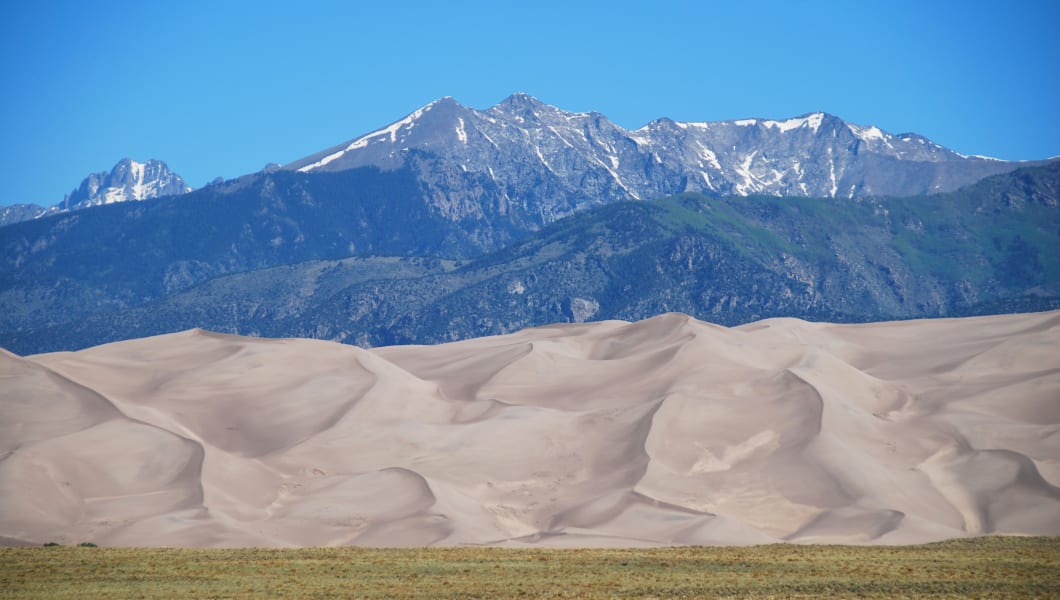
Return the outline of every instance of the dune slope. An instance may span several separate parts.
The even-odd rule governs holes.
[[[826,543],[899,544],[994,533],[1060,535],[1060,311],[1048,313],[839,326],[780,318],[727,329],[672,313],[632,324],[617,321],[555,326],[437,346],[364,349],[320,341],[241,338],[196,330],[61,353],[21,357],[0,351],[0,540],[140,546],[496,545],[619,546],[691,544]]]

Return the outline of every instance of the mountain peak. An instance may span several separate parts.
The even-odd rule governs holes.
[[[110,170],[90,174],[58,204],[46,207],[28,204],[16,205],[0,211],[0,226],[105,204],[111,204],[128,201],[139,201],[174,195],[184,194],[194,190],[184,182],[181,176],[171,171],[164,161],[152,159],[143,162],[124,156]]]
[[[495,105],[492,109],[506,112],[527,111],[536,111],[548,106],[536,98],[523,92],[516,92]]]
[[[411,114],[422,114],[422,113],[435,108],[443,108],[447,107],[456,108],[464,108],[453,96],[444,96],[437,99],[422,107],[413,113]]]
[[[192,190],[179,175],[171,171],[164,161],[153,159],[142,162],[124,156],[111,170],[91,174],[82,181],[79,187],[65,197],[62,209],[78,209],[105,204],[110,204],[127,201],[138,201],[171,195],[188,193]]]
[[[450,211],[455,197],[469,204],[461,209],[470,214],[481,210],[476,190],[454,188],[454,177],[478,182],[490,180],[506,203],[540,197],[550,208],[533,217],[547,220],[583,205],[588,192],[596,204],[622,199],[648,198],[686,191],[716,194],[851,197],[870,195],[910,195],[950,190],[1007,167],[1002,163],[988,168],[967,164],[955,168],[939,165],[968,159],[919,136],[894,136],[878,127],[853,124],[822,110],[787,118],[755,118],[710,122],[680,122],[661,117],[634,131],[619,127],[598,112],[569,112],[543,102],[524,92],[516,92],[486,110],[466,108],[447,95],[389,125],[285,166],[289,169],[338,171],[363,166],[391,169],[400,167],[412,156],[430,156],[433,173],[429,176]],[[894,160],[906,165],[916,176],[898,176]]]
[[[517,91],[506,98],[499,103],[500,104],[526,103],[539,104],[544,104],[539,100],[531,95],[521,91]]]

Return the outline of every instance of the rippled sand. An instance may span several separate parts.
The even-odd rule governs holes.
[[[856,325],[817,324],[782,318],[726,329],[672,313],[632,324],[618,321],[555,326],[437,346],[364,349],[321,341],[256,339],[194,331],[111,344],[81,351],[21,357],[0,352],[0,543],[80,542],[129,546],[510,545],[593,546],[797,543],[911,543],[990,533],[1060,535],[1060,316],[1060,312]]]

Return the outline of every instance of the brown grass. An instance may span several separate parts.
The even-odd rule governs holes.
[[[340,596],[364,598],[676,598],[717,597],[750,598],[849,597],[965,598],[969,597],[1060,598],[1060,538],[1026,537],[989,537],[917,546],[877,547],[772,545],[746,548],[684,547],[656,549],[507,549],[474,547],[415,549],[319,548],[301,549],[175,549],[43,547],[0,549],[0,598],[160,598],[183,597],[222,598],[328,598]]]

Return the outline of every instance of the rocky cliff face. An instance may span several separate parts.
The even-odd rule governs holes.
[[[92,174],[85,178],[78,187],[66,196],[61,208],[68,210],[76,210],[88,207],[127,201],[138,201],[160,197],[187,193],[192,190],[179,175],[171,171],[165,163],[159,160],[149,160],[142,163],[126,158],[118,162],[111,171]]]

